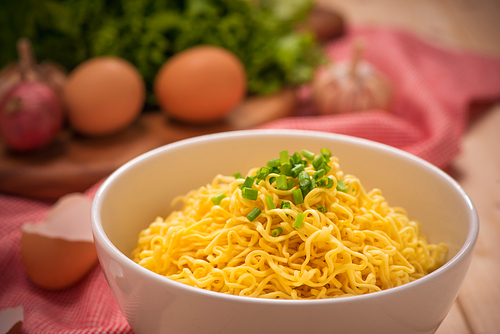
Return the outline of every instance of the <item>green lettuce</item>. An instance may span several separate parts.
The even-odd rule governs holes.
[[[70,0],[5,0],[0,2],[0,39],[3,45],[0,60],[1,67],[17,58],[15,44],[18,38],[25,36],[32,40],[34,50],[39,60],[50,59],[57,61],[70,70],[86,59],[103,55],[114,55],[126,59],[136,66],[143,76],[149,91],[149,102],[154,104],[151,91],[153,80],[159,68],[171,56],[192,46],[203,44],[217,45],[228,49],[241,59],[247,71],[249,94],[271,94],[285,87],[298,85],[311,79],[313,70],[322,59],[321,50],[310,33],[294,31],[294,27],[306,18],[312,6],[311,0],[107,0],[74,1]]]

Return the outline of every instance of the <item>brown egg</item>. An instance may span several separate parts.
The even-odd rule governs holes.
[[[68,121],[72,128],[81,133],[92,136],[109,135],[128,127],[138,116],[144,104],[145,98],[145,85],[141,75],[135,67],[122,58],[103,56],[90,59],[82,63],[71,72],[64,87],[64,95],[68,110]]]
[[[82,194],[75,193],[64,196],[52,207],[44,222],[38,223],[27,223],[22,226],[21,249],[21,256],[27,274],[33,283],[45,289],[56,290],[67,288],[81,280],[93,267],[97,261],[97,255],[93,241],[90,216],[91,201]]]
[[[221,47],[203,45],[190,48],[177,54],[168,60],[160,69],[155,79],[154,86],[154,92],[158,103],[166,114],[183,121],[194,123],[214,122],[223,118],[235,108],[245,97],[247,88],[245,68],[239,59],[231,52]]]

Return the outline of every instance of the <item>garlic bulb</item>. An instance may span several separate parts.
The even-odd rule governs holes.
[[[359,42],[355,44],[354,55],[352,60],[330,65],[315,77],[313,85],[312,99],[319,113],[324,115],[374,109],[389,110],[390,102],[392,95],[392,86],[390,82],[368,62],[361,60],[363,45]]]

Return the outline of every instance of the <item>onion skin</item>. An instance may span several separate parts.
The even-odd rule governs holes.
[[[40,82],[23,82],[14,87],[4,96],[0,102],[0,134],[6,146],[15,151],[31,151],[39,149],[51,143],[57,136],[63,125],[64,114],[62,105],[57,94],[52,88],[45,84]]]

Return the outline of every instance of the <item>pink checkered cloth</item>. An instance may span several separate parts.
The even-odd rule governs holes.
[[[448,51],[429,44],[410,34],[400,31],[384,28],[354,28],[344,38],[334,41],[327,46],[327,52],[337,60],[350,57],[352,43],[355,38],[362,37],[366,42],[365,59],[385,74],[395,83],[396,93],[394,102],[390,113],[375,110],[334,116],[312,116],[316,113],[308,102],[308,87],[301,89],[302,104],[297,117],[278,120],[261,127],[268,128],[286,128],[315,130],[353,135],[392,145],[417,155],[440,167],[446,166],[458,152],[461,137],[467,125],[469,103],[474,100],[492,100],[500,98],[500,60],[474,54]],[[132,333],[112,296],[100,267],[96,266],[84,280],[75,286],[60,292],[50,292],[37,287],[28,280],[20,258],[20,226],[27,221],[42,221],[52,203],[29,200],[0,194],[0,309],[22,306],[24,310],[23,330],[27,333]],[[86,192],[91,198],[96,190],[96,186]]]

